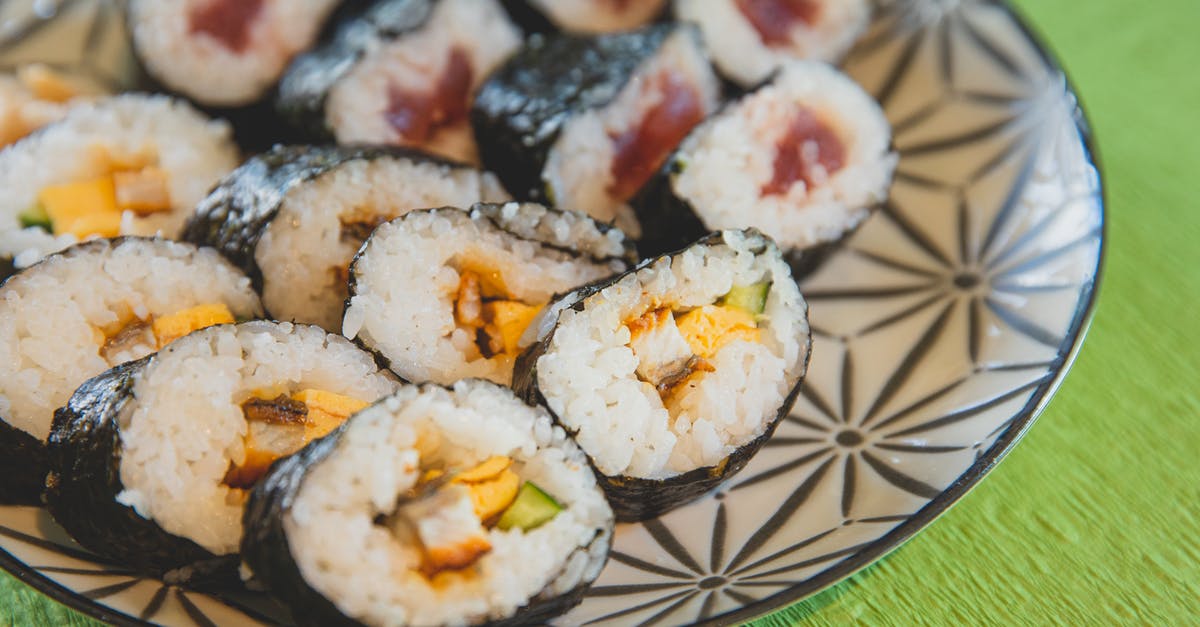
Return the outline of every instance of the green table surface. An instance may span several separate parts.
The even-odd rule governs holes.
[[[1178,624],[1200,622],[1200,333],[1200,136],[1200,0],[1129,2],[1122,0],[1016,0],[1017,6],[1058,56],[1073,79],[1093,123],[1107,186],[1109,244],[1096,317],[1081,354],[1065,383],[1025,440],[978,488],[932,526],[885,559],[830,590],[759,621],[759,625],[860,623],[874,625],[951,624]],[[97,623],[53,602],[5,573],[0,576],[0,624],[93,625]]]

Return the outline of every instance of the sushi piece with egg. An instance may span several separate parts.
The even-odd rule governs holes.
[[[870,21],[871,8],[869,0],[674,0],[674,15],[678,20],[696,24],[702,30],[716,66],[723,75],[744,88],[753,87],[765,80],[782,65],[793,60],[814,60],[832,63],[839,61],[866,30]]]
[[[655,517],[697,498],[742,469],[790,410],[806,371],[811,345],[806,304],[777,246],[755,230],[714,232],[681,252],[649,259],[626,274],[582,288],[555,301],[536,329],[535,343],[517,359],[512,387],[525,401],[545,404],[591,459],[619,521],[635,521]]]
[[[215,247],[247,274],[262,293],[265,307],[277,319],[316,324],[330,330],[340,329],[350,262],[371,231],[379,224],[414,209],[452,205],[468,206],[479,201],[501,202],[509,198],[494,175],[411,150],[385,147],[278,146],[252,158],[227,177],[202,201],[184,231],[183,238],[196,244]]]
[[[341,0],[133,0],[127,4],[128,25],[136,55],[149,74],[168,89],[202,105],[221,107],[242,107],[262,100],[275,85],[293,58],[314,44],[325,21]]]
[[[8,469],[0,478],[0,503],[38,503],[46,475],[44,449],[55,409],[64,405],[82,382],[114,366],[149,355],[195,329],[261,316],[262,308],[248,278],[212,250],[202,250],[183,243],[130,237],[82,243],[53,255],[7,279],[0,287],[0,468]]]
[[[535,203],[477,204],[469,210],[446,208],[413,212],[377,228],[360,251],[350,269],[350,294],[341,331],[380,355],[396,373],[408,380],[447,384],[466,377],[484,378],[507,385],[511,378],[514,359],[531,341],[529,329],[553,296],[626,270],[636,259],[632,245],[621,231],[599,224],[582,214],[552,210]]]
[[[47,447],[50,470],[46,483],[46,508],[78,543],[102,557],[140,572],[177,581],[232,575],[242,537],[242,514],[249,492],[275,461],[332,432],[353,413],[396,389],[395,378],[377,367],[371,356],[341,337],[312,326],[263,321],[213,326],[190,334],[149,357],[117,367],[85,382],[56,414]]]
[[[126,235],[159,235],[176,238],[188,216],[214,183],[238,165],[238,153],[228,123],[207,118],[183,101],[160,95],[126,94],[72,107],[64,118],[0,151],[0,257],[12,258],[17,268],[28,266],[45,256],[87,238]]]
[[[354,416],[339,430],[273,467],[252,493],[244,516],[243,560],[254,579],[287,604],[299,624],[318,625],[541,625],[575,605],[605,564],[613,535],[613,515],[582,452],[543,408],[526,405],[505,388],[485,381],[465,380],[448,387],[407,385]]]
[[[505,13],[498,0],[378,0],[338,23],[328,41],[296,59],[285,73],[278,90],[277,111],[313,140],[409,146],[463,162],[477,163],[477,150],[467,115],[476,89],[491,72],[520,47],[522,34]]]
[[[649,180],[689,131],[718,107],[720,87],[697,31],[689,26],[661,24],[636,31],[587,37],[560,34],[530,37],[524,48],[504,65],[480,88],[471,114],[485,166],[496,173],[515,197],[586,213],[637,237],[641,231],[628,201]]]
[[[878,104],[853,80],[825,63],[790,62],[768,83],[731,104],[696,128],[684,141],[634,203],[645,230],[644,250],[652,254],[675,249],[712,230],[754,227],[773,238],[801,269],[812,267],[821,254],[856,229],[887,197],[898,156],[891,149],[891,126]]]

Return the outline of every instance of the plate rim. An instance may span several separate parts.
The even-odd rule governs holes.
[[[1070,115],[1083,145],[1085,160],[1096,170],[1099,228],[1096,267],[1091,280],[1081,292],[1070,326],[1059,349],[1061,355],[1052,376],[1036,387],[1031,396],[993,445],[949,486],[894,528],[842,561],[789,588],[726,613],[694,623],[703,627],[731,625],[763,617],[833,587],[898,549],[964,498],[1006,457],[1026,434],[1052,400],[1076,361],[1094,318],[1106,264],[1108,244],[1108,185],[1095,134],[1083,100],[1073,81],[1047,40],[1009,0],[983,0],[1006,11],[1022,35],[1030,41],[1047,66],[1059,74],[1065,82],[1066,92],[1076,101]],[[122,627],[147,627],[156,625],[87,598],[43,574],[0,547],[0,566],[20,582],[69,608],[96,620]]]

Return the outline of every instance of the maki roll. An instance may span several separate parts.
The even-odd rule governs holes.
[[[723,75],[743,87],[751,87],[768,78],[770,74],[787,61],[805,59],[836,62],[847,52],[868,27],[871,10],[869,0],[674,0],[674,12],[677,19],[697,24],[703,33],[717,67]]]
[[[350,269],[350,293],[342,328],[344,334],[383,356],[393,371],[408,380],[447,383],[466,377],[481,377],[506,385],[510,382],[514,359],[532,341],[526,330],[554,295],[628,269],[636,257],[623,232],[596,223],[582,214],[559,212],[537,204],[476,204],[469,212],[449,207],[415,212],[378,227],[364,245]]]
[[[698,497],[741,469],[769,437],[791,407],[806,369],[811,344],[806,305],[775,243],[754,230],[716,232],[676,254],[651,259],[624,275],[577,290],[550,305],[557,315],[547,315],[537,329],[536,344],[520,356],[514,374],[514,390],[528,402],[543,402],[587,453],[620,521],[651,519]]]
[[[266,153],[253,157],[226,178],[200,204],[182,236],[188,241],[215,247],[249,275],[263,295],[265,305],[275,318],[319,325],[327,329],[340,328],[349,266],[356,251],[376,225],[413,209],[509,199],[493,175],[411,151],[392,148],[278,146]]]
[[[128,5],[128,21],[136,55],[150,75],[169,89],[203,105],[233,107],[248,105],[260,100],[274,86],[293,57],[313,45],[325,20],[341,0],[185,0],[181,1],[133,0]]]
[[[864,220],[886,198],[898,157],[890,149],[891,127],[879,106],[858,84],[832,67],[819,62],[792,62],[769,83],[722,110],[694,130],[635,202],[646,233],[645,247],[653,253],[674,249],[712,230],[753,226],[772,237],[786,251],[810,253],[822,245],[837,242]]]
[[[245,516],[242,558],[254,577],[288,605],[301,625],[539,625],[576,604],[606,562],[613,530],[613,515],[583,454],[542,408],[527,406],[502,387],[480,380],[465,380],[448,389],[431,385],[408,386],[357,414],[338,431],[275,466],[252,493]]]
[[[660,17],[665,11],[668,0],[505,0],[507,9],[523,27],[534,32],[548,32],[556,30],[581,33],[603,33],[632,30],[646,25]]]
[[[226,122],[207,119],[184,102],[163,96],[124,95],[71,108],[66,117],[0,152],[0,256],[13,257],[16,267],[26,267],[46,255],[88,237],[113,237],[119,235],[159,235],[175,238],[195,205],[219,178],[237,166],[238,154]]]
[[[664,162],[681,139],[717,107],[720,87],[695,29],[665,23],[634,32],[588,37],[561,35],[535,36],[479,90],[472,113],[484,164],[497,174],[515,196],[586,213],[598,220],[612,223],[636,238],[640,231],[628,201]]]
[[[0,484],[0,503],[36,503],[40,499],[46,471],[43,442],[49,434],[54,410],[63,405],[83,381],[123,362],[144,357],[178,337],[208,325],[255,317],[262,313],[258,298],[243,274],[211,250],[199,250],[183,243],[141,238],[124,238],[115,240],[98,240],[73,246],[9,278],[0,287],[0,457],[9,468]]]
[[[521,45],[521,32],[510,20],[497,0],[377,0],[358,16],[347,18],[337,26],[330,41],[297,59],[288,69],[280,85],[277,107],[282,115],[317,140],[335,139],[339,143],[361,143],[405,145],[464,162],[477,162],[477,151],[467,115],[474,92],[487,75]]]
[[[377,368],[371,356],[340,337],[311,326],[258,321],[212,327],[190,334],[148,358],[120,366],[84,383],[56,415],[48,446],[51,471],[47,479],[46,506],[55,519],[83,546],[107,559],[159,577],[168,573],[173,581],[205,576],[233,565],[242,537],[242,512],[249,491],[273,462],[337,428],[349,415],[396,388],[393,376]]]

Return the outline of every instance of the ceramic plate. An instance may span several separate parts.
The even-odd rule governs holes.
[[[610,563],[582,604],[559,622],[658,625],[732,623],[769,612],[824,589],[896,548],[962,497],[1015,445],[1053,394],[1080,346],[1091,311],[1103,246],[1103,202],[1087,124],[1062,71],[1005,3],[980,0],[899,0],[879,2],[875,24],[844,65],[880,101],[895,128],[895,147],[901,156],[890,201],[821,268],[802,282],[815,334],[812,368],[793,413],[748,467],[712,495],[655,521],[619,527]],[[38,508],[0,508],[0,564],[33,587],[86,614],[118,624],[206,625],[280,620],[286,613],[257,596],[216,598],[142,578],[82,551]],[[0,64],[46,59],[120,82],[130,66],[117,10],[106,3],[37,0],[4,3],[0,15]]]

